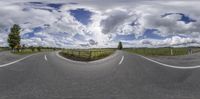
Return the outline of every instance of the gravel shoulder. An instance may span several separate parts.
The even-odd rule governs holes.
[[[200,65],[200,53],[197,53],[188,55],[176,56],[152,56],[147,58],[150,58],[156,61],[167,64],[171,65],[182,66],[195,66]]]
[[[0,53],[0,65],[4,64],[15,61],[24,57],[28,55],[21,55],[13,54],[9,51],[3,51],[1,52]]]

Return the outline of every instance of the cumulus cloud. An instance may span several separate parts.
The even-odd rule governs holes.
[[[199,27],[198,29],[200,19],[196,16],[199,16],[199,13],[196,11],[198,10],[197,8],[193,8],[193,4],[195,3],[186,2],[182,2],[180,1],[178,2],[183,4],[184,5],[188,5],[183,8],[177,5],[175,6],[169,5],[155,6],[150,5],[146,6],[139,7],[137,8],[138,10],[143,9],[145,9],[140,12],[142,16],[141,19],[143,21],[139,22],[143,25],[143,29],[148,28],[154,29],[158,29],[159,33],[158,31],[157,33],[163,36],[166,36],[176,34],[183,34],[187,35],[194,32],[199,32]],[[188,19],[182,19],[183,15],[187,16],[187,18],[190,18],[194,21],[185,23],[184,21],[188,21]],[[161,16],[167,13],[175,13],[173,14],[171,14],[164,17]],[[200,2],[197,2],[193,1],[198,4]],[[152,9],[147,9],[147,8],[151,8]],[[180,14],[175,14],[177,13],[179,13]],[[148,10],[145,10],[146,9]]]
[[[190,44],[194,44],[199,46],[200,30],[200,18],[199,7],[193,5],[199,5],[200,2],[196,1],[170,1],[166,2],[162,1],[130,0],[124,0],[123,2],[120,0],[112,1],[114,0],[107,0],[104,2],[97,0],[92,1],[90,0],[77,0],[76,2],[68,0],[69,1],[63,0],[52,1],[50,0],[1,0],[0,3],[1,8],[0,11],[0,46],[7,46],[7,36],[9,32],[9,28],[14,24],[19,24],[22,28],[21,35],[22,39],[21,43],[30,46],[43,46],[66,47],[82,48],[87,47],[116,47],[119,40],[124,42],[126,46],[133,47],[137,45],[140,46],[149,46],[153,47],[158,46],[173,46],[180,45],[189,46]],[[146,37],[146,31],[149,29],[154,29],[151,34],[157,35],[156,38],[150,38]],[[87,19],[82,18],[81,13],[86,13]],[[74,10],[78,16],[73,16],[70,11]],[[120,35],[127,38],[115,40]],[[75,11],[80,8],[82,10]],[[88,12],[81,12],[86,11]]]
[[[123,41],[125,47],[132,47],[134,44],[134,47],[177,47],[192,46],[198,46],[200,44],[200,40],[198,39],[197,39],[186,37],[175,36],[171,38],[162,39],[164,40],[152,39],[147,39],[149,38],[144,39],[129,41]]]

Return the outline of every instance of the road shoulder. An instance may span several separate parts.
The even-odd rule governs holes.
[[[194,54],[179,56],[157,56],[153,57],[153,56],[147,58],[149,58],[156,61],[166,64],[178,66],[182,66],[186,67],[191,66],[195,66],[200,65],[200,60],[199,56],[200,58],[200,53],[196,53]]]
[[[1,67],[16,63],[17,62],[25,59],[33,55],[33,54],[20,55],[14,54],[13,54],[9,51],[2,51],[4,52],[0,52],[0,57],[1,55],[0,60],[0,65]]]

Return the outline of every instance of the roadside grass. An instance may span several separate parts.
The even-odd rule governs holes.
[[[148,56],[175,56],[182,55],[186,55],[190,52],[188,52],[188,48],[126,48],[128,49],[124,49],[124,50],[129,52],[143,55]]]
[[[4,51],[1,47],[0,50],[0,51]]]
[[[96,60],[101,59],[110,55],[116,50],[114,49],[66,49],[62,51],[60,53],[58,53],[66,58],[78,61],[92,61]]]
[[[14,54],[20,55],[31,54],[39,52],[37,51],[33,51],[30,49],[25,49],[19,52],[15,51],[15,52],[10,51]]]
[[[200,48],[198,47],[194,48],[192,48],[192,52],[195,53],[196,53],[200,52]]]
[[[0,47],[0,51],[5,51],[10,49],[6,47]]]
[[[52,49],[41,49],[39,52],[36,48],[33,52],[31,49],[24,49],[18,52],[17,51],[13,52],[12,51],[10,52],[14,54],[21,55],[32,54],[40,52],[46,52],[55,51]]]

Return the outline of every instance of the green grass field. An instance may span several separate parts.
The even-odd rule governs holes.
[[[131,48],[127,49],[124,49],[124,50],[129,52],[143,55],[150,56],[171,56],[184,55],[188,54],[188,48]]]
[[[4,51],[9,50],[7,47],[0,47],[0,51]]]
[[[45,52],[54,51],[53,49],[41,49],[39,52],[36,48],[33,52],[31,49],[25,49],[19,52],[16,51],[11,53],[21,55],[30,54],[41,52]]]
[[[112,48],[94,48],[92,49],[64,49],[60,54],[64,56],[65,57],[70,58],[75,60],[86,61],[90,61],[100,59],[105,57],[108,56],[113,53],[116,49]],[[200,48],[196,47],[190,48],[182,47],[184,48],[125,48],[122,50],[129,52],[143,55],[148,56],[172,56],[185,55],[189,54],[189,49],[191,49],[193,54],[194,53],[200,52]],[[30,48],[28,49],[29,48],[25,49],[20,52],[14,52],[14,54],[18,54],[21,55],[26,54],[30,54],[34,53],[41,52],[55,51],[55,49],[42,48],[41,51],[38,51],[37,47],[33,52]],[[0,48],[0,51],[5,50],[7,50],[4,48]],[[61,50],[60,48],[59,50]]]
[[[65,49],[67,50],[62,50],[64,51],[60,52],[61,55],[65,57],[73,60],[82,61],[91,61],[100,59],[108,56],[112,54],[115,50],[113,49],[86,49],[88,50],[84,49]]]
[[[37,53],[39,51],[33,51],[30,49],[25,49],[19,52],[15,51],[17,52],[13,52],[11,53],[21,55],[30,54]]]

